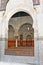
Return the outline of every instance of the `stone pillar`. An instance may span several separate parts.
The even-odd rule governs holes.
[[[17,38],[16,40],[16,47],[18,47]]]
[[[16,38],[16,47],[18,47],[18,41],[17,43],[18,39],[18,36],[14,37]]]
[[[18,47],[18,28],[16,28],[15,31],[15,36],[14,34],[16,41],[16,47]]]

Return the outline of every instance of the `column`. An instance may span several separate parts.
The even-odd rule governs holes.
[[[15,36],[16,42],[16,47],[18,47],[18,36]]]

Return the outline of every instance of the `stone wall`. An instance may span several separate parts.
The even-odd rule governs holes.
[[[14,62],[35,63],[37,65],[38,64],[39,65],[40,62],[40,65],[43,65],[43,58],[42,57],[43,57],[43,0],[40,0],[40,5],[39,6],[35,6],[34,8],[32,4],[32,0],[23,0],[21,1],[21,0],[18,0],[18,2],[15,0],[15,2],[14,2],[14,0],[11,1],[11,0],[9,0],[9,1],[6,7],[6,11],[2,11],[2,12],[0,12],[0,38],[5,38],[5,35],[7,37],[6,33],[7,34],[7,31],[8,31],[8,22],[12,15],[15,14],[18,11],[22,10],[22,11],[24,11],[28,13],[31,15],[34,21],[33,27],[35,28],[35,33],[34,33],[35,34],[35,38],[37,37],[37,38],[40,38],[37,42],[37,39],[35,39],[35,58],[32,57],[25,57],[23,58],[23,57],[16,57],[14,56],[13,58],[12,56],[8,56],[4,54],[4,51],[5,51],[5,39],[4,39],[4,41],[2,40],[0,41],[0,53],[1,53],[1,56],[0,56],[1,58],[0,58],[3,61],[11,62],[12,61],[13,62],[14,61]],[[38,32],[38,34],[36,32]],[[9,60],[8,60],[9,57]],[[20,4],[18,5],[18,4]],[[19,6],[21,6],[19,7]],[[37,25],[36,24],[37,23]],[[39,35],[37,36],[37,35]],[[38,45],[38,44],[40,44]],[[39,50],[37,51],[37,50]],[[36,52],[38,52],[36,53]],[[25,60],[24,59],[25,58]],[[13,59],[11,60],[11,59]],[[14,60],[14,59],[16,59]],[[20,60],[20,59],[22,59]],[[34,60],[36,60],[34,61]],[[39,62],[38,61],[39,60]],[[16,2],[16,3],[15,3]],[[24,4],[25,3],[25,4]],[[6,32],[5,31],[6,31]],[[41,39],[41,40],[40,40]],[[18,60],[18,61],[17,61]],[[21,60],[22,60],[22,61]]]

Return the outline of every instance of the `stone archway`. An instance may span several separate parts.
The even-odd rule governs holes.
[[[18,31],[19,35],[20,38],[22,34],[23,38],[22,41],[23,39],[22,43],[22,46],[26,46],[24,47],[28,46],[32,47],[30,46],[34,47],[34,29],[32,27],[33,24],[27,23],[25,23],[21,25]],[[28,43],[27,44],[27,42],[28,42]]]
[[[34,9],[32,4],[32,1],[30,5],[30,2],[31,0],[28,0],[29,2],[28,4],[25,3],[25,4],[24,4],[23,5],[21,4],[21,6],[20,6],[20,2],[19,5],[16,6],[16,5],[13,5],[14,4],[13,2],[15,1],[13,0],[13,2],[10,0],[10,2],[8,4],[6,8],[6,12],[5,11],[4,22],[3,22],[3,28],[5,24],[6,24],[5,28],[3,32],[6,32],[4,34],[2,33],[3,34],[3,37],[7,38],[8,39],[8,23],[11,17],[12,17],[16,12],[23,11],[31,15],[30,16],[32,17],[33,20],[33,28],[34,28],[34,40],[35,40],[35,45],[34,45],[35,47],[34,47],[34,57],[29,57],[29,56],[25,57],[23,56],[22,58],[21,56],[19,58],[14,56],[16,60],[16,62],[23,62],[23,63],[33,63],[36,62],[37,63],[38,62],[38,51],[37,50],[38,50],[38,44],[37,44],[37,34],[39,33],[37,32],[38,29],[37,29],[37,18],[36,18],[36,11]],[[5,47],[8,48],[5,46],[6,45],[6,43],[4,43],[4,46],[2,45],[2,50],[3,50],[2,54],[5,55],[4,51],[5,52]],[[11,2],[12,4],[11,6],[9,6]],[[24,59],[29,61],[24,61]],[[11,59],[10,55],[9,58]],[[13,6],[15,6],[14,8]],[[18,6],[20,6],[19,8]],[[6,35],[4,36],[4,35]],[[5,57],[5,58],[7,58]],[[18,59],[18,61],[17,60]],[[16,4],[16,3],[15,3]],[[28,5],[29,4],[29,5]],[[13,6],[12,5],[13,5]],[[34,12],[33,12],[34,11]],[[4,41],[5,42],[5,41]],[[13,58],[13,57],[12,57]],[[36,60],[35,59],[36,59]],[[21,61],[22,60],[22,61]]]
[[[28,40],[28,48],[27,45],[26,45],[27,43],[26,43],[26,37],[29,34],[33,33],[31,36],[32,36],[32,38],[34,37],[32,36],[34,34],[34,32],[32,32],[33,21],[31,17],[28,13],[21,11],[14,14],[11,18],[9,22],[9,24],[12,24],[13,26],[15,26],[15,35],[14,37],[16,42],[14,42],[14,44],[13,44],[13,42],[12,42],[12,47],[10,49],[12,48],[12,49],[14,49],[14,53],[12,53],[12,51],[10,50],[11,54],[14,54],[15,55],[16,54],[18,56],[20,55],[20,56],[33,56],[34,55],[34,49],[33,46],[29,46],[30,42],[32,43],[31,41],[33,40],[30,41],[30,40]],[[9,52],[9,48],[7,48]],[[30,51],[31,53],[27,52]],[[20,36],[19,36],[19,33],[20,33]],[[6,54],[9,54],[9,53],[6,53]],[[14,45],[16,45],[15,47]],[[25,51],[25,53],[23,53]],[[19,27],[20,27],[20,30]],[[13,29],[11,30],[12,31]],[[19,29],[19,32],[18,29]],[[10,44],[11,44],[11,41]],[[26,51],[27,48],[27,51]],[[25,32],[23,33],[23,32]],[[19,38],[20,37],[20,39]],[[18,42],[20,42],[18,43]],[[29,48],[29,47],[31,47]],[[19,50],[17,51],[17,50]],[[21,50],[23,50],[21,51]],[[20,26],[21,26],[21,27]],[[11,32],[10,32],[11,33]],[[25,35],[26,35],[26,36]],[[8,36],[9,37],[9,36]],[[11,36],[10,36],[11,37]],[[33,43],[34,44],[34,43]],[[11,45],[10,45],[11,46]],[[16,51],[15,50],[16,50]],[[30,51],[31,50],[31,51]],[[15,53],[15,54],[14,53]]]

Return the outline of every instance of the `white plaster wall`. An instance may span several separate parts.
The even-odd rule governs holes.
[[[16,1],[16,0],[12,0],[12,3],[11,0],[9,0],[8,4],[7,3],[6,12],[9,12],[10,10],[12,10],[12,6],[14,8],[16,7],[17,8],[17,7],[20,7],[21,8],[22,6],[25,7],[25,6],[28,6],[27,8],[30,7],[29,9],[32,9],[33,6],[33,3],[32,0],[23,0],[21,1],[21,0],[18,0]],[[11,5],[9,5],[10,3]],[[8,8],[8,6],[10,7]],[[13,5],[12,4],[13,3]],[[20,6],[21,6],[21,7]]]
[[[11,0],[10,0],[10,2],[7,4],[7,7],[6,7],[6,13],[5,13],[5,16],[3,17],[3,12],[0,12],[0,39],[2,37],[4,38],[5,37],[5,34],[4,33],[5,33],[5,29],[8,25],[7,24],[9,23],[7,21],[9,20],[13,13],[18,11],[17,10],[19,11],[19,9],[21,10],[25,10],[26,11],[27,10],[27,12],[29,11],[29,13],[31,13],[33,18],[33,14],[32,13],[34,13],[35,15],[34,15],[35,17],[34,18],[37,18],[37,25],[38,25],[38,28],[36,26],[33,26],[38,29],[38,36],[43,38],[43,10],[42,9],[43,9],[43,5],[42,5],[43,3],[42,3],[43,1],[42,0],[39,1],[41,2],[41,5],[37,7],[36,7],[38,11],[37,11],[37,16],[36,16],[36,12],[34,11],[34,9],[32,10],[33,6],[31,5],[30,4],[33,4],[31,2],[29,2],[29,4],[28,7],[26,8],[27,4],[23,5],[23,2],[20,2],[21,3],[21,6],[19,5],[15,7],[14,4],[17,4],[13,2],[13,0],[12,0],[12,2],[11,2]],[[38,42],[39,43],[39,60],[40,60],[40,62],[39,61],[40,65],[43,65],[43,40],[40,40]],[[2,53],[2,51],[4,51],[4,47],[6,46],[4,45],[5,41],[0,41],[1,44],[0,44],[0,50],[1,50],[1,52],[0,52],[2,56],[4,53]],[[9,58],[9,62],[11,58],[13,62],[13,59],[15,58],[15,61],[16,61],[16,58],[15,57],[13,58],[11,57],[9,58],[9,56],[6,56],[6,59],[5,60],[7,60],[7,58]],[[17,7],[17,9],[13,10],[14,7],[16,8]],[[7,19],[6,19],[7,21],[6,22],[4,22],[5,21],[5,19],[7,17]],[[3,58],[4,58],[5,56],[1,59],[4,60]],[[33,63],[37,63],[37,61]],[[27,63],[28,61],[26,61],[26,59],[25,60]],[[31,0],[28,0],[28,1],[31,1]],[[9,8],[8,8],[8,5],[9,5]],[[18,6],[20,6],[18,9]],[[14,3],[12,4],[12,2]],[[10,6],[9,4],[11,4]],[[34,23],[35,25],[36,23]],[[19,0],[18,1],[19,2]],[[2,18],[4,18],[2,19]],[[4,26],[4,25],[6,25]],[[16,0],[15,1],[16,1]],[[23,0],[24,1],[24,0]],[[27,1],[27,0],[26,0]],[[27,2],[28,3],[28,2]],[[17,3],[18,4],[18,3]],[[32,6],[32,7],[31,7]],[[22,8],[23,7],[23,8]],[[34,12],[33,11],[34,11]],[[6,22],[7,22],[7,23]],[[3,42],[4,42],[4,43]],[[37,46],[36,46],[37,47]],[[37,51],[37,50],[36,50]],[[1,57],[1,56],[0,56]],[[22,58],[21,58],[22,59]],[[24,60],[24,59],[23,59]],[[33,61],[33,60],[32,60]],[[19,61],[18,61],[19,62]],[[24,62],[24,61],[23,61]]]
[[[0,61],[1,59],[1,51],[2,53],[1,48],[2,50],[1,45],[2,39],[1,41],[2,35],[2,22],[3,16],[3,12],[1,10],[0,15]]]
[[[39,22],[38,20],[39,27],[38,25],[39,29],[39,35],[40,33],[39,37],[41,38],[42,36],[42,39],[39,39],[39,52],[40,56],[39,54],[40,60],[40,65],[43,65],[43,0],[40,0],[40,5],[41,3],[40,8],[40,14],[38,16]]]
[[[37,26],[36,17],[36,12],[33,12],[33,9],[35,11],[33,8],[33,6],[31,2],[31,0],[27,0],[29,1],[27,2],[26,3],[25,5],[24,0],[22,2],[19,0],[18,0],[16,5],[14,2],[16,1],[12,0],[14,1],[10,1],[7,6],[6,9],[5,16],[3,16],[2,23],[2,38],[3,38],[1,42],[1,60],[3,61],[12,62],[16,62],[29,63],[38,64],[38,50],[37,52],[38,48],[38,43],[37,45],[38,42],[36,38],[35,41],[35,48],[34,46],[35,50],[35,56],[33,57],[25,57],[15,56],[17,57],[13,56],[8,56],[4,54],[5,50],[5,38],[4,40],[5,36],[7,39],[7,35],[5,35],[9,33],[7,32],[8,30],[8,22],[12,15],[19,11],[24,11],[31,15],[33,19],[34,24],[33,25],[33,26],[35,30],[35,39],[37,36],[37,29],[38,31],[36,24]],[[28,4],[27,5],[28,2],[30,3]],[[19,1],[21,2],[18,2]],[[37,48],[36,49],[36,47],[37,47]],[[9,58],[9,59],[8,60],[8,58]],[[17,62],[17,60],[18,60],[18,61]],[[22,61],[21,62],[21,60],[22,60]]]

